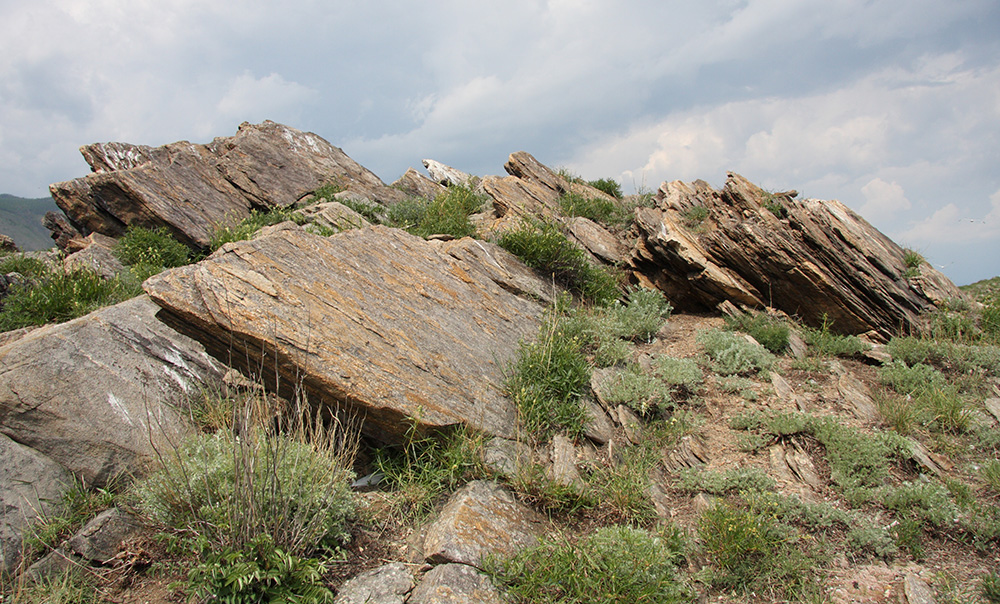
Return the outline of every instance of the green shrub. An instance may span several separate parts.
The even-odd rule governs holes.
[[[565,193],[559,199],[560,210],[567,216],[579,216],[587,218],[599,224],[614,228],[619,228],[631,218],[624,207],[614,201],[604,198],[588,198],[576,193]]]
[[[701,332],[697,335],[697,340],[705,349],[712,362],[712,369],[721,375],[746,375],[771,369],[775,363],[775,359],[773,355],[761,346],[753,344],[745,339],[733,333],[714,329]]]
[[[635,528],[614,526],[604,528],[575,542],[565,537],[544,538],[535,546],[523,550],[506,560],[491,560],[487,568],[496,584],[503,586],[514,601],[527,603],[634,602],[661,604],[691,601],[692,595],[679,576],[676,568],[683,561],[684,547],[680,531],[669,526],[654,534]]]
[[[467,186],[452,186],[429,202],[422,200],[414,200],[393,206],[389,212],[390,221],[404,221],[400,226],[415,235],[423,237],[439,234],[446,234],[459,238],[474,235],[476,230],[469,218],[471,214],[481,211],[486,203],[486,198]],[[409,222],[408,227],[404,222]]]
[[[516,228],[503,232],[498,241],[499,245],[521,259],[526,265],[551,277],[574,293],[595,304],[603,306],[617,299],[620,294],[617,278],[611,273],[590,263],[585,252],[567,239],[553,223],[525,223]]]
[[[623,196],[621,185],[616,180],[609,178],[602,178],[597,180],[588,181],[587,184],[599,190],[620,200]]]
[[[163,268],[173,268],[187,265],[191,260],[191,252],[189,248],[175,239],[165,227],[154,229],[133,226],[128,228],[125,234],[116,242],[114,253],[123,264],[131,266],[136,265],[147,265]]]
[[[817,581],[812,571],[822,563],[822,552],[811,550],[806,539],[799,535],[795,528],[777,521],[774,516],[761,509],[756,496],[750,494],[743,503],[720,502],[703,512],[699,520],[698,531],[703,549],[714,565],[707,578],[712,586],[744,593],[752,592],[760,596],[796,598]]]
[[[758,395],[754,387],[755,383],[748,378],[737,376],[720,377],[717,382],[720,389],[731,394],[737,394],[742,398],[748,401],[757,401]]]
[[[83,269],[65,273],[60,268],[48,272],[34,281],[11,288],[9,295],[3,301],[3,307],[0,311],[0,331],[8,331],[29,326],[64,322],[89,313],[99,308],[121,302],[141,294],[142,290],[138,283],[122,278],[105,279],[96,273]]]
[[[924,257],[916,251],[908,248],[904,249],[904,261],[905,269],[903,275],[904,279],[910,279],[920,275],[920,267],[925,261]]]
[[[606,320],[603,325],[612,331],[615,336],[635,341],[650,341],[663,325],[674,308],[660,291],[633,286],[628,288],[627,295],[627,303],[623,305],[617,301],[605,310]]]
[[[775,490],[776,482],[762,470],[754,467],[743,467],[722,471],[695,469],[685,469],[681,471],[680,480],[680,486],[683,490],[694,493],[703,492],[718,496],[742,492],[761,492]]]
[[[831,331],[833,324],[824,314],[820,329],[804,328],[802,332],[802,338],[810,347],[810,354],[817,354],[821,356],[833,356],[850,358],[870,349],[872,347],[855,336],[839,335]]]
[[[903,516],[914,518],[935,527],[946,527],[954,524],[958,518],[959,511],[948,490],[939,483],[928,480],[917,480],[910,482],[905,482],[897,486],[886,486],[879,490],[879,497],[885,506]]]
[[[932,365],[940,370],[956,373],[967,373],[971,371],[981,371],[988,375],[1000,376],[1000,347],[992,345],[971,345],[942,341],[938,341],[911,336],[894,338],[888,343],[888,349],[893,358],[910,366],[923,363]]]
[[[899,361],[893,361],[892,363],[885,365],[878,370],[878,378],[881,383],[890,387],[900,394],[911,395],[931,390],[947,387],[947,380],[942,373],[930,366],[920,363],[909,366]]]
[[[789,328],[786,324],[771,318],[764,313],[754,315],[746,314],[726,318],[726,329],[747,333],[768,350],[775,354],[780,354],[787,349],[790,332]]]
[[[703,383],[703,373],[697,362],[693,359],[683,359],[675,358],[664,355],[656,355],[653,360],[653,373],[667,384],[671,386],[679,387],[688,393],[694,393]]]
[[[507,372],[506,391],[515,403],[523,426],[532,437],[543,442],[556,431],[563,430],[572,436],[577,436],[583,432],[586,415],[580,400],[589,387],[590,368],[578,342],[561,329],[558,316],[551,316],[544,325],[536,342],[521,342],[517,357]]]
[[[645,416],[655,410],[664,410],[672,406],[672,389],[660,379],[645,372],[636,365],[632,365],[618,372],[608,380],[603,399],[610,405],[625,404]]]
[[[761,198],[762,206],[779,219],[785,219],[788,215],[788,210],[780,201],[780,200],[771,193],[766,191],[761,191]]]
[[[329,603],[334,601],[333,593],[325,586],[323,575],[327,569],[320,560],[293,555],[276,546],[269,535],[259,533],[241,548],[226,546],[220,548],[208,547],[203,550],[199,559],[188,573],[189,595],[194,595],[204,601],[217,601],[229,604],[258,604],[264,602],[290,602],[314,604]]]
[[[22,254],[12,254],[0,259],[0,274],[5,275],[11,273],[17,273],[28,280],[32,280],[47,275],[50,269],[46,263],[41,260]]]
[[[983,463],[980,469],[980,475],[986,484],[995,494],[1000,495],[1000,459],[995,459]]]
[[[115,497],[111,489],[88,489],[80,480],[75,480],[71,486],[62,494],[58,511],[54,513],[44,516],[32,527],[31,533],[25,540],[24,556],[30,559],[33,555],[51,551],[60,545],[63,540],[70,536],[98,513],[114,505]]]
[[[994,294],[983,301],[984,306],[981,313],[980,320],[980,327],[985,335],[990,338],[995,343],[1000,343],[1000,294]]]
[[[464,482],[486,476],[481,461],[482,437],[462,427],[443,434],[431,435],[422,435],[417,431],[418,423],[414,418],[407,431],[401,447],[377,449],[374,465],[383,474],[386,485],[394,489],[401,495],[400,514],[408,518],[418,518],[430,513],[441,494],[455,491]]]
[[[264,227],[275,225],[289,220],[301,225],[306,223],[305,218],[292,207],[275,207],[267,211],[251,210],[250,215],[238,223],[230,226],[220,226],[216,228],[210,240],[209,246],[211,251],[215,251],[227,243],[248,240]]]

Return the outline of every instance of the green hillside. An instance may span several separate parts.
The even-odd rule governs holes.
[[[7,194],[0,194],[0,233],[10,236],[22,251],[30,251],[48,249],[54,245],[47,229],[40,222],[47,211],[59,211],[51,197],[33,199],[23,198]]]

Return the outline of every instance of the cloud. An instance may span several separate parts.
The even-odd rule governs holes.
[[[293,114],[301,113],[302,109],[301,105],[306,105],[316,102],[319,97],[317,91],[297,83],[286,81],[281,75],[273,73],[261,78],[256,78],[248,70],[233,79],[216,106],[219,116],[225,119],[257,122],[269,119],[276,121],[296,121],[287,119]]]
[[[911,209],[911,202],[907,199],[902,186],[895,182],[888,183],[880,178],[874,178],[860,189],[866,200],[858,211],[872,223],[899,217],[901,213]]]
[[[927,244],[967,243],[1000,239],[1000,190],[989,197],[989,211],[984,214],[978,214],[969,207],[961,207],[954,203],[949,203],[932,214],[900,234],[900,240],[919,242]]]

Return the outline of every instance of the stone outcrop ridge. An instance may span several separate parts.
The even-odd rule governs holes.
[[[510,292],[529,287],[544,290],[543,280],[507,270],[503,266],[519,264],[504,250],[468,239],[453,243],[429,242],[396,229],[376,225],[321,238],[294,227],[272,231],[253,240],[229,244],[198,264],[167,271],[146,281],[145,290],[165,310],[164,320],[201,341],[215,355],[251,371],[278,366],[283,390],[301,385],[312,400],[357,412],[364,420],[364,431],[378,439],[395,441],[408,429],[410,418],[429,428],[465,423],[499,436],[513,436],[515,415],[512,403],[501,394],[503,364],[513,355],[520,340],[535,335],[542,306]],[[475,254],[462,253],[465,246],[476,249],[491,267],[483,268]]]
[[[964,296],[952,283],[928,264],[920,265],[918,276],[906,278],[905,251],[840,202],[768,194],[739,175],[730,173],[723,190],[715,190],[703,181],[663,183],[656,196],[656,208],[637,208],[634,227],[637,235],[629,263],[638,279],[662,290],[679,310],[713,308],[725,300],[753,307],[773,306],[818,327],[826,317],[838,332],[860,333],[874,330],[884,335],[918,328],[920,315],[944,300]],[[691,217],[700,211],[707,216],[698,222]]]
[[[251,210],[290,205],[324,184],[333,184],[381,203],[393,203],[405,198],[404,192],[386,186],[378,177],[319,136],[268,121],[258,125],[242,124],[235,136],[217,138],[206,146],[182,141],[155,148],[124,143],[91,144],[80,149],[93,171],[89,176],[49,186],[55,202],[84,234],[96,232],[115,237],[122,235],[128,226],[166,227],[181,241],[193,247],[206,248],[215,226],[243,220]]]

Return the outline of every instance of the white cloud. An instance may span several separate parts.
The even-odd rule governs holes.
[[[860,189],[866,200],[859,210],[860,214],[871,222],[876,223],[886,220],[900,217],[901,213],[911,209],[911,203],[906,197],[903,187],[894,181],[889,183],[879,178],[874,178]]]
[[[280,74],[273,73],[261,78],[254,77],[249,71],[245,72],[231,81],[223,96],[216,105],[220,117],[243,121],[252,121],[257,122],[269,119],[277,121],[286,120],[289,112],[298,112],[297,106],[314,102],[318,99],[318,92],[298,83],[286,81]]]
[[[1000,239],[1000,190],[989,197],[989,211],[984,214],[976,213],[974,209],[969,207],[960,207],[954,203],[949,203],[936,211],[932,215],[912,226],[900,235],[900,240],[916,242],[920,244],[965,243]]]

